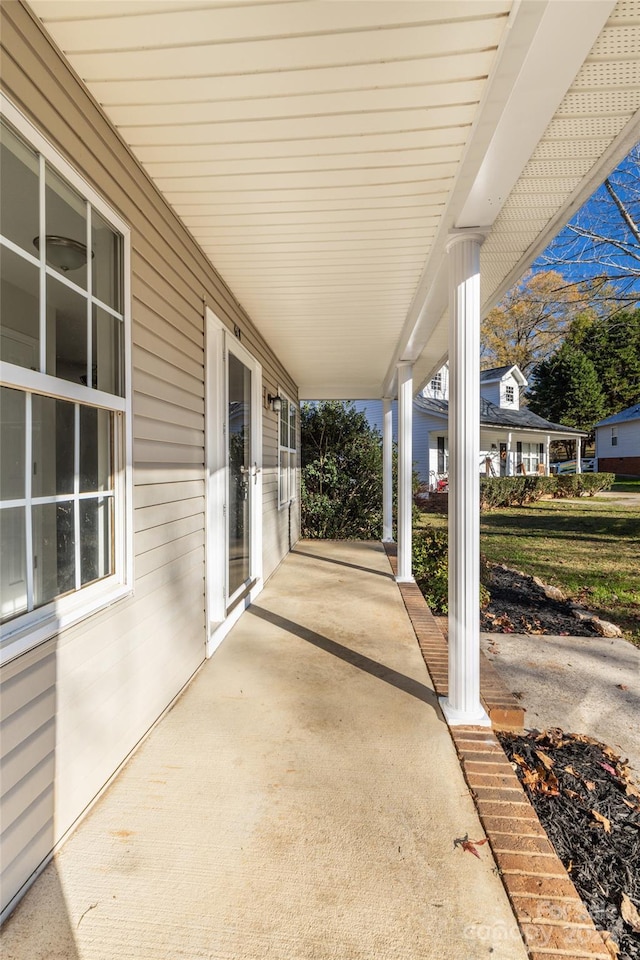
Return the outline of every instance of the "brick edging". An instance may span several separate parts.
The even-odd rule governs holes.
[[[416,583],[399,583],[398,585],[437,695],[446,697],[448,692],[448,647],[444,636]],[[522,731],[524,723],[524,710],[506,686],[495,668],[481,651],[480,664],[480,689],[482,702],[494,729],[514,731]],[[397,572],[397,547],[395,543],[383,543],[393,574]]]
[[[499,872],[531,960],[611,960],[611,956],[540,822],[495,734],[487,728],[468,726],[449,726],[449,730]],[[447,694],[448,649],[446,641],[416,583],[398,585],[436,692],[439,696]],[[481,656],[481,698],[495,728],[522,730],[524,712],[506,688],[488,660]],[[394,575],[396,571],[396,544],[384,545]]]
[[[497,738],[488,728],[453,726],[449,730],[461,762],[463,773],[472,795],[531,960],[551,960],[555,957],[564,960],[611,960],[611,956],[539,820]]]

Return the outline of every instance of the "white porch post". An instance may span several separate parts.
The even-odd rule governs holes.
[[[392,401],[388,398],[383,398],[383,542],[393,542],[392,489],[392,457],[393,441],[392,428],[393,424],[392,417]]]
[[[449,587],[448,698],[442,698],[442,707],[449,725],[466,724],[490,725],[490,721],[480,702],[479,661],[479,519],[480,373],[480,290],[479,257],[483,234],[471,231],[460,231],[448,240],[450,290],[449,299],[449,455]]]
[[[581,463],[581,457],[582,447],[581,438],[576,438],[575,442],[576,460],[576,474],[580,474],[582,472]]]
[[[412,438],[413,368],[411,362],[400,362],[397,366],[398,392],[398,492],[397,523],[397,582],[413,582],[412,569]]]
[[[506,468],[506,476],[510,476],[514,475],[512,449],[511,450],[512,441],[512,433],[508,433],[507,436]]]
[[[545,440],[544,456],[545,468],[545,475],[548,476],[550,475],[550,435],[546,435]]]

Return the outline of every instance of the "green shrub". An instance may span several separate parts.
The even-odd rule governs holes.
[[[413,575],[429,607],[434,614],[441,615],[448,613],[448,538],[446,530],[428,527],[418,532],[414,532],[412,544],[412,555]],[[490,569],[485,557],[480,556],[480,607],[486,607],[490,600],[488,585],[490,578]]]
[[[480,503],[482,508],[505,507],[515,505],[522,505],[539,500],[545,494],[553,493],[556,483],[556,478],[536,475],[522,476],[497,477],[480,477]]]
[[[569,474],[565,475],[558,475],[556,478],[556,488],[553,495],[556,499],[576,498],[580,495],[580,475],[574,474]]]
[[[413,575],[426,601],[433,613],[445,615],[448,611],[448,540],[446,531],[427,528],[413,535],[412,552]]]
[[[487,477],[480,477],[480,504],[482,509],[506,507],[516,505],[520,506],[537,501],[543,496],[550,495],[557,499],[576,498],[584,495],[593,496],[600,491],[610,489],[615,480],[615,475],[610,473],[588,473],[545,476],[537,475],[493,478]]]
[[[615,480],[615,475],[612,473],[588,473],[580,475],[581,483],[581,495],[587,494],[588,496],[592,497],[597,493],[603,490],[609,490],[612,486]]]

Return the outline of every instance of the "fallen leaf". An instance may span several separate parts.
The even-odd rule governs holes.
[[[601,814],[597,811],[592,809],[591,812],[592,816],[600,823],[603,825],[605,833],[609,834],[611,831],[611,824],[608,818]]]
[[[623,691],[627,691],[628,690],[628,686],[624,684],[620,683],[621,684],[616,684],[616,687],[621,690]]]
[[[634,796],[640,798],[640,791],[632,782],[627,782],[625,792],[627,796]]]
[[[512,759],[518,764],[522,766],[526,766],[526,762],[525,760],[521,755],[514,753]]]
[[[609,773],[614,776],[617,776],[615,769],[609,765],[610,764],[600,762],[599,764],[603,769]]]
[[[544,752],[536,750],[535,753],[542,763],[547,770],[550,770],[554,764],[554,760],[546,754]]]
[[[563,791],[565,795],[571,798],[576,798],[580,796],[577,792],[570,789],[566,789]]]
[[[623,919],[632,929],[636,933],[640,933],[640,915],[636,907],[627,895],[623,891],[622,895],[621,908],[621,914]]]
[[[583,780],[584,784],[589,791],[593,791],[596,789],[596,785],[593,781],[587,780]]]
[[[606,948],[611,956],[614,960],[619,957],[620,949],[617,943],[612,939],[611,934],[607,931],[600,931]]]
[[[461,846],[463,850],[471,853],[479,859],[481,859],[476,847],[487,843],[487,838],[475,841],[469,840],[467,833],[464,837],[454,839],[454,847]]]
[[[569,765],[564,768],[564,771],[575,777],[577,777],[578,776],[575,771],[573,767]]]

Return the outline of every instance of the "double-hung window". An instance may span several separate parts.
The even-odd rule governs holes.
[[[3,642],[22,650],[126,592],[130,569],[129,529],[130,495],[125,468],[130,447],[128,419],[128,277],[128,229],[38,133],[10,105],[3,104],[10,123],[0,118],[0,260],[1,282],[0,341],[0,617]]]
[[[297,497],[297,407],[288,399],[283,396],[279,418],[279,502],[281,506],[286,505]]]

